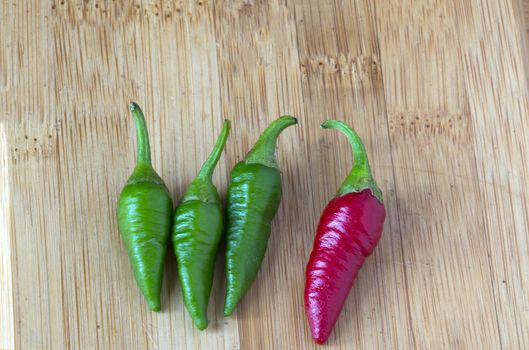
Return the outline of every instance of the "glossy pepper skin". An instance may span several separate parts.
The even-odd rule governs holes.
[[[220,135],[211,153],[194,180],[188,188],[174,214],[172,240],[178,264],[178,272],[181,285],[184,303],[196,326],[201,330],[205,329],[208,325],[207,310],[213,279],[215,259],[223,230],[223,213],[220,198],[216,188],[212,182],[212,174],[223,150],[230,131],[230,122],[226,120]]]
[[[365,260],[373,251],[381,236],[385,215],[381,191],[376,184],[372,176],[365,149],[360,139],[354,130],[345,124],[334,120],[328,120],[322,124],[322,128],[334,128],[344,133],[347,137],[352,146],[354,158],[354,166],[340,188],[337,195],[325,208],[319,222],[312,252],[306,270],[306,281],[304,297],[306,313],[314,340],[322,345],[328,338],[338,318],[348,294],[359,271]]]
[[[281,180],[275,156],[275,150],[279,134],[286,128],[297,123],[297,119],[290,116],[283,116],[270,124],[260,137],[253,148],[246,156],[244,160],[235,165],[231,173],[230,184],[228,188],[227,205],[226,260],[226,293],[224,309],[224,316],[230,316],[240,300],[252,284],[260,267],[265,254],[271,230],[271,222],[277,211],[281,198]]]
[[[137,104],[131,103],[129,107],[135,122],[137,134],[137,162],[134,170],[128,180],[119,197],[117,208],[119,230],[128,253],[137,284],[144,296],[151,310],[160,311],[160,293],[162,284],[164,259],[166,254],[167,243],[169,234],[172,209],[172,202],[169,192],[160,176],[154,170],[151,164],[149,140],[144,115]]]

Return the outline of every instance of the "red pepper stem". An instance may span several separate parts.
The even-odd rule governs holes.
[[[285,115],[272,122],[261,135],[254,146],[246,156],[244,162],[247,163],[254,163],[263,165],[274,168],[278,168],[275,153],[278,135],[289,126],[297,124],[297,119],[291,116]]]
[[[202,166],[199,172],[197,177],[205,179],[211,181],[213,173],[221,155],[227,140],[230,131],[231,125],[230,120],[225,120],[220,134],[210,154],[207,159]]]
[[[350,172],[338,190],[338,194],[342,196],[348,193],[355,192],[360,192],[365,189],[370,189],[374,196],[382,203],[383,201],[383,197],[382,192],[376,183],[372,175],[365,147],[360,138],[353,128],[342,122],[334,120],[328,120],[321,124],[321,128],[330,128],[335,129],[345,134],[352,148],[354,163]]]
[[[137,137],[137,162],[136,167],[141,166],[145,166],[152,167],[151,162],[150,146],[149,141],[148,133],[146,123],[143,112],[140,108],[136,103],[133,102],[129,104],[129,109],[131,112],[135,122]]]

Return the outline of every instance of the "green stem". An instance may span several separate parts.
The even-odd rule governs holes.
[[[226,143],[228,137],[230,132],[231,124],[229,120],[225,120],[220,134],[210,154],[207,159],[202,166],[199,172],[197,177],[202,178],[209,179],[211,182],[212,175],[218,162]]]
[[[338,190],[338,194],[341,196],[353,192],[359,192],[365,189],[370,189],[375,197],[381,202],[383,202],[383,197],[382,192],[374,180],[369,164],[365,147],[357,133],[349,126],[339,121],[333,120],[328,120],[321,124],[321,128],[330,128],[335,129],[345,134],[352,148],[354,163],[350,172]]]
[[[220,205],[220,200],[217,189],[212,182],[212,175],[214,171],[225,145],[230,132],[231,124],[229,120],[225,120],[223,126],[222,130],[210,154],[202,166],[196,178],[192,182],[184,194],[181,203],[189,201],[198,200],[207,203],[215,203]]]
[[[261,135],[254,146],[246,156],[244,161],[247,163],[255,163],[264,165],[270,167],[277,168],[277,164],[275,154],[277,139],[280,133],[289,126],[297,124],[297,119],[291,116],[282,116],[271,123]]]
[[[136,166],[146,165],[151,167],[151,161],[150,146],[147,128],[143,112],[140,108],[136,103],[133,102],[129,104],[129,109],[131,112],[135,122],[137,137],[137,162]]]

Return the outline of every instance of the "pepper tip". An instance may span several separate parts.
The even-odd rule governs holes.
[[[159,312],[161,310],[161,306],[158,304],[159,305],[150,306],[151,311],[155,312]]]
[[[160,299],[147,299],[147,303],[151,311],[158,312],[161,310],[161,304],[159,300]]]
[[[223,313],[224,317],[228,317],[231,316],[233,311],[226,310],[225,309]]]
[[[205,330],[207,328],[208,324],[207,320],[194,320],[196,327],[201,331]]]
[[[327,340],[329,336],[329,334],[324,334],[323,332],[319,331],[314,332],[314,330],[311,330],[313,341],[314,339],[314,342],[320,345],[323,345]]]
[[[326,339],[320,338],[313,338],[315,342],[319,345],[323,345],[326,341]]]
[[[234,311],[235,307],[230,304],[226,304],[223,311],[223,315],[226,317],[231,316]]]

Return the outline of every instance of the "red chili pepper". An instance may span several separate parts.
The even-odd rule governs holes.
[[[331,200],[323,212],[318,226],[313,248],[306,270],[305,301],[305,308],[314,340],[319,344],[323,344],[328,338],[338,318],[348,294],[359,271],[365,260],[373,251],[381,236],[385,215],[385,209],[383,204],[382,193],[372,176],[364,146],[360,138],[352,128],[341,122],[329,119],[322,124],[322,128],[335,128],[346,135],[353,149],[354,165],[349,174],[339,189],[337,197]]]

